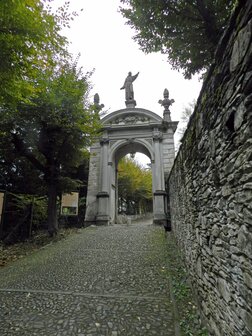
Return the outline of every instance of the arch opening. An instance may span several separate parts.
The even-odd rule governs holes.
[[[116,168],[116,182],[115,215],[115,222],[120,223],[135,221],[138,220],[149,219],[153,217],[153,193],[152,176],[151,161],[146,155],[139,152],[134,152],[132,151],[120,159]]]
[[[111,165],[111,171],[110,178],[111,176],[110,205],[111,222],[114,223],[121,222],[122,216],[126,216],[132,219],[136,219],[144,216],[148,209],[148,216],[152,215],[153,205],[153,199],[152,192],[153,194],[152,173],[151,160],[152,154],[144,143],[137,141],[123,141],[114,148]],[[137,153],[137,156],[142,155],[142,158],[145,157],[145,162],[149,162],[149,166],[146,169],[138,162],[133,159]],[[136,185],[140,182],[134,181],[134,170],[139,172],[138,178],[143,178],[142,183],[142,191],[140,185]],[[147,192],[147,188],[144,192],[144,184],[149,182],[144,180],[146,178],[151,178],[151,183],[150,189],[146,195],[143,193]],[[131,183],[131,187],[127,185],[128,189],[119,184],[124,180],[124,183]],[[133,169],[131,177],[128,171],[121,171],[125,169]],[[148,174],[144,173],[148,170]],[[123,168],[123,165],[128,166]],[[124,174],[124,177],[119,174]]]

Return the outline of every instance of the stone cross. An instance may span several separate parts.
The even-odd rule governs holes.
[[[99,112],[101,111],[104,106],[104,104],[100,104],[100,98],[98,93],[97,92],[94,96],[94,104],[98,111]]]

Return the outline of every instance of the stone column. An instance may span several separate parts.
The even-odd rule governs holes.
[[[154,130],[153,135],[154,148],[155,156],[155,162],[153,166],[153,188],[154,186],[153,195],[153,223],[160,225],[166,225],[167,221],[167,217],[165,211],[165,199],[166,195],[164,179],[164,175],[163,164],[161,154],[162,138],[162,134],[159,130]]]
[[[101,147],[99,143],[94,143],[96,144],[93,144],[90,150],[89,172],[88,181],[88,185],[86,205],[85,224],[87,226],[92,224],[96,224],[96,219],[98,208],[97,198],[97,194],[100,190],[100,173]]]
[[[98,212],[96,218],[96,224],[99,225],[108,225],[110,221],[109,208],[109,177],[108,156],[108,152],[109,140],[108,138],[104,138],[100,140],[101,148],[101,159],[100,180],[100,184],[101,188],[98,194],[97,193],[98,205]]]
[[[115,177],[115,223],[119,222],[118,221],[118,204],[119,206],[118,201],[118,171],[117,167],[114,171]]]

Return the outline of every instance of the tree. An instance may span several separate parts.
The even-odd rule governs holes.
[[[141,213],[145,212],[149,210],[152,204],[152,175],[151,171],[144,168],[138,163],[132,159],[125,156],[118,164],[118,193],[119,205],[121,212],[124,207],[127,214],[133,214]]]
[[[194,99],[192,102],[187,105],[189,106],[185,106],[183,110],[182,109],[182,114],[178,130],[178,132],[180,135],[180,139],[182,138],[187,128],[187,126],[191,116],[193,113],[196,103],[196,102]]]
[[[1,83],[0,90],[0,107],[8,105],[15,109],[16,104],[21,101],[29,102],[27,101],[37,93],[36,79],[40,72],[53,64],[57,63],[58,59],[67,55],[66,47],[67,43],[65,38],[60,35],[61,24],[67,24],[70,18],[66,14],[64,7],[60,8],[59,15],[51,15],[49,6],[46,11],[46,2],[50,3],[50,0],[12,0],[10,1],[0,1],[0,48],[1,52],[0,67],[0,79]]]
[[[48,230],[51,235],[55,234],[58,228],[57,221],[57,208],[56,206],[57,196],[63,192],[70,192],[78,187],[79,182],[71,178],[70,172],[78,166],[83,157],[83,152],[90,144],[100,126],[97,109],[92,105],[88,104],[89,80],[89,74],[84,75],[81,69],[78,69],[76,64],[70,64],[65,62],[55,67],[50,68],[37,79],[39,89],[37,95],[29,103],[21,102],[17,107],[17,113],[12,114],[12,119],[7,108],[3,113],[6,117],[6,123],[1,125],[2,134],[13,144],[15,152],[19,157],[24,158],[37,170],[42,177],[47,190],[48,198]]]
[[[141,49],[147,53],[160,51],[168,56],[168,61],[174,69],[181,69],[185,77],[189,79],[193,75],[208,68],[212,61],[217,44],[224,30],[233,7],[236,2],[235,0],[193,0],[189,1],[185,0],[120,0],[125,6],[119,8],[123,16],[128,20],[127,23],[136,30],[136,34],[134,38],[139,44]]]
[[[13,144],[10,142],[10,138],[5,136],[0,138],[0,189],[15,193],[43,195],[47,192],[40,172],[34,169],[33,165],[24,158],[20,157],[15,151]],[[5,147],[1,147],[2,143],[7,143]]]
[[[56,205],[57,195],[62,192],[72,191],[80,183],[75,179],[71,178],[71,173],[78,165],[82,158],[83,151],[90,143],[99,126],[97,108],[88,104],[89,74],[84,75],[81,70],[77,68],[76,62],[72,64],[70,57],[67,51],[67,40],[60,35],[61,26],[66,26],[75,14],[68,14],[69,1],[65,6],[59,8],[56,14],[52,14],[50,7],[51,0],[13,0],[0,2],[0,46],[2,55],[0,62],[0,129],[1,143],[8,144],[6,148],[1,148],[0,157],[2,185],[14,187],[16,182],[21,183],[21,176],[28,176],[24,173],[31,172],[34,189],[39,180],[43,181],[42,186],[47,190],[48,198],[48,230],[52,234],[57,233],[57,218]],[[19,188],[29,189],[20,183]]]
[[[178,143],[177,141],[175,148],[176,153],[177,153],[181,144],[183,136],[187,128],[191,115],[193,114],[196,103],[196,100],[193,100],[193,101],[183,108],[182,113],[181,120],[180,118],[179,126],[177,130],[177,134],[179,135]]]

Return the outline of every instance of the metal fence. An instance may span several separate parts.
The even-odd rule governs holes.
[[[43,196],[17,194],[2,190],[0,191],[1,199],[1,205],[0,209],[1,215],[0,220],[0,239],[4,240],[7,244],[18,237],[22,239],[29,238],[32,234],[33,230],[41,229],[45,228],[46,222],[46,209],[47,197]]]

